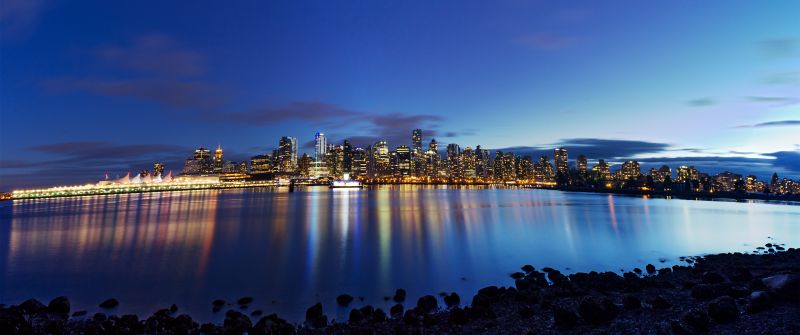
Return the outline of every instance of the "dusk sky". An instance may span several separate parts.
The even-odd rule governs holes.
[[[434,136],[443,148],[446,143],[551,155],[553,146],[567,146],[572,161],[580,153],[617,162],[633,157],[647,166],[692,164],[710,173],[725,170],[767,178],[774,170],[782,177],[800,178],[800,1],[486,1],[360,1],[356,2],[248,1],[154,2],[1,0],[0,13],[0,192],[22,187],[94,182],[107,173],[113,176],[152,167],[153,162],[162,161],[177,174],[194,147],[223,145],[228,159],[241,160],[273,150],[281,136],[296,136],[303,152],[311,152],[314,132],[325,132],[334,144],[348,138],[360,146],[387,138],[391,147],[410,144],[411,129],[425,129],[425,144]]]

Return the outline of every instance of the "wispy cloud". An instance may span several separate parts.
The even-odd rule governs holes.
[[[751,125],[746,125],[738,126],[738,128],[752,128],[773,127],[796,126],[800,126],[800,120],[781,120],[777,121],[774,121],[759,123]]]
[[[194,108],[205,109],[221,107],[227,100],[220,89],[200,81],[190,81],[167,79],[120,79],[64,77],[60,78],[48,79],[41,81],[41,86],[50,93],[72,93],[76,92],[96,95],[126,97],[153,102],[176,108]]]
[[[206,69],[203,56],[197,51],[180,46],[178,42],[166,34],[153,33],[133,38],[129,45],[100,47],[97,51],[97,56],[104,62],[118,68],[157,75],[168,75],[195,76],[204,73]]]
[[[768,39],[760,42],[762,52],[769,57],[776,58],[781,58],[792,57],[800,55],[800,39],[792,37],[782,37],[780,38]]]
[[[568,48],[573,46],[577,43],[578,39],[574,37],[550,33],[534,33],[532,34],[518,36],[512,40],[515,44],[536,49],[545,50],[555,50]]]
[[[3,0],[0,4],[0,39],[21,39],[26,37],[34,31],[40,19],[41,15],[48,7],[48,2],[41,0]]]
[[[710,106],[716,104],[715,100],[710,98],[704,97],[705,98],[700,98],[689,100],[687,103],[688,105],[696,107],[703,107]]]

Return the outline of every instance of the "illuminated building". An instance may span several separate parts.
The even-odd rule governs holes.
[[[223,167],[224,163],[223,158],[223,150],[221,149],[221,145],[218,145],[218,147],[215,151],[214,153],[213,164],[213,173],[214,173],[218,174],[223,173]]]
[[[422,133],[421,129],[414,129],[412,132],[411,163],[412,175],[418,177],[422,177],[424,174],[424,153],[422,147]]]
[[[470,147],[466,147],[461,155],[460,161],[461,165],[460,169],[462,172],[464,178],[468,178],[473,179],[477,177],[476,170],[477,161],[476,158],[476,152],[471,149]]]
[[[432,178],[439,178],[439,172],[440,157],[438,151],[438,144],[435,139],[432,139],[429,144],[429,149],[425,153],[425,168],[427,177]]]
[[[638,162],[634,160],[629,160],[622,164],[621,168],[618,172],[619,176],[619,179],[624,180],[637,179],[641,175],[641,171],[640,166]]]
[[[491,159],[489,150],[485,149],[482,149],[480,145],[477,145],[475,151],[475,169],[476,177],[486,180],[491,178],[492,174]]]
[[[341,178],[345,172],[344,169],[344,151],[343,146],[332,146],[334,147],[329,147],[325,155],[324,162],[324,166],[327,168],[328,176],[335,178]]]
[[[342,147],[342,168],[344,173],[352,173],[352,162],[353,148],[349,141],[344,139]]]
[[[735,174],[727,171],[714,175],[713,182],[713,188],[714,192],[726,192],[745,191],[744,184],[743,180],[741,175]]]
[[[278,156],[278,166],[279,172],[289,173],[295,171],[297,159],[297,147],[296,138],[292,137],[287,137],[285,136],[280,139],[279,143]]]
[[[201,175],[210,174],[214,173],[214,167],[213,162],[210,155],[210,150],[200,147],[195,150],[192,158],[188,158],[185,162],[184,168],[182,172],[183,175]]]
[[[272,158],[268,155],[257,155],[250,158],[250,175],[264,175],[272,173],[273,169],[272,164]]]
[[[352,161],[352,169],[351,176],[354,178],[363,178],[367,177],[368,168],[367,153],[366,149],[360,148],[356,148],[353,150]]]
[[[677,182],[695,181],[699,181],[699,173],[697,169],[693,166],[679,166],[677,172]]]
[[[154,170],[154,175],[158,176],[162,175],[165,168],[163,164],[158,162],[154,164],[153,172]]]
[[[592,172],[595,178],[601,180],[611,180],[611,175],[610,168],[607,162],[606,163],[602,158],[596,165],[592,167]]]
[[[313,175],[314,160],[309,155],[304,153],[298,160],[297,171],[301,177],[307,178]]]
[[[375,173],[376,177],[385,177],[390,175],[390,158],[389,149],[387,141],[383,140],[375,143],[373,147],[373,155],[375,162]]]
[[[587,170],[588,164],[587,157],[582,154],[578,156],[577,161],[577,165],[578,173],[583,176],[587,175]]]
[[[542,183],[547,182],[547,183],[552,182],[555,180],[554,170],[552,165],[549,160],[549,156],[543,155],[539,159],[533,166],[533,176],[536,182]]]
[[[459,145],[454,143],[447,144],[446,153],[446,157],[447,171],[448,177],[453,178],[462,178],[462,173],[460,163],[460,149]]]
[[[534,172],[532,158],[531,156],[520,156],[516,158],[516,179],[521,180],[529,180],[533,178]]]
[[[327,139],[325,134],[317,132],[315,135],[315,154],[314,159],[317,161],[321,161],[325,155],[327,151]]]
[[[395,170],[395,176],[402,177],[407,177],[411,175],[411,152],[408,146],[402,145],[396,149],[395,153],[397,165]]]
[[[416,154],[421,154],[422,152],[422,133],[421,129],[414,129],[412,132],[412,152]]]
[[[555,163],[556,173],[566,176],[569,174],[568,154],[566,148],[561,147],[554,149],[554,159]]]

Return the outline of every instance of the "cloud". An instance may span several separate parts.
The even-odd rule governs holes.
[[[196,76],[205,72],[205,66],[203,56],[194,50],[180,47],[175,40],[169,36],[157,33],[139,36],[133,39],[129,46],[120,46],[102,47],[97,52],[99,59],[116,67],[146,73],[161,75]]]
[[[702,107],[709,106],[716,104],[716,101],[710,98],[696,98],[698,99],[694,99],[687,102],[690,106],[698,107]]]
[[[111,176],[144,169],[152,169],[153,162],[163,162],[168,170],[179,172],[183,166],[183,160],[191,153],[191,149],[175,145],[159,144],[123,144],[100,141],[76,141],[32,146],[26,149],[30,152],[46,158],[40,159],[0,161],[0,190],[8,190],[12,188],[46,186],[70,184],[79,184],[98,181],[106,172]]]
[[[275,123],[290,120],[299,120],[311,122],[327,122],[336,120],[347,119],[362,115],[362,113],[341,107],[334,104],[319,102],[295,102],[285,106],[269,106],[261,107],[249,112],[220,113],[214,117],[221,121],[243,124],[260,125]]]
[[[222,94],[220,89],[199,81],[185,81],[165,79],[118,79],[65,77],[63,78],[49,79],[41,81],[41,86],[51,93],[70,93],[77,92],[103,96],[113,96],[133,98],[157,103],[176,108],[196,108],[207,109],[221,107],[228,99]]]
[[[577,41],[577,38],[561,35],[549,33],[535,33],[533,34],[525,35],[512,39],[515,44],[541,50],[553,50],[569,48],[575,45]]]
[[[778,121],[774,121],[766,122],[750,125],[746,125],[738,126],[738,128],[751,128],[768,127],[791,126],[800,126],[800,120],[782,120]]]
[[[787,71],[785,72],[781,72],[773,73],[767,76],[763,81],[768,84],[779,85],[789,85],[800,84],[800,71]]]
[[[523,155],[529,155],[535,157],[546,155],[553,158],[553,149],[559,147],[563,147],[567,148],[570,155],[576,156],[582,154],[591,159],[627,159],[642,155],[659,153],[666,151],[670,148],[670,144],[653,142],[630,140],[604,139],[590,138],[574,138],[572,139],[564,139],[552,144],[544,146],[524,146],[501,148],[497,150],[514,152]]]
[[[765,55],[774,58],[781,58],[792,57],[798,55],[798,50],[800,50],[800,40],[792,37],[784,37],[782,38],[778,38],[761,41],[761,48]]]
[[[47,8],[47,2],[42,0],[3,0],[0,6],[0,38],[5,39],[19,39],[24,38],[31,34],[34,30],[39,21],[42,14]]]

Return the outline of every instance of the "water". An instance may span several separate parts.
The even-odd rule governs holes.
[[[749,251],[762,244],[775,241],[797,247],[800,243],[800,206],[747,202],[674,200],[597,194],[521,189],[389,186],[360,190],[299,189],[294,193],[269,189],[192,191],[0,202],[0,303],[18,303],[32,296],[44,301],[63,294],[71,298],[74,310],[98,311],[97,303],[112,296],[122,303],[114,313],[135,313],[146,315],[175,303],[201,321],[220,321],[223,313],[211,313],[211,301],[220,297],[230,301],[249,295],[256,299],[247,311],[259,309],[296,321],[302,320],[306,308],[320,300],[329,316],[346,320],[347,310],[336,306],[335,297],[342,292],[364,297],[364,302],[356,301],[355,306],[368,304],[388,310],[392,303],[383,301],[399,287],[409,291],[408,306],[422,295],[456,291],[467,304],[477,289],[490,284],[512,285],[509,275],[524,265],[549,266],[568,272],[591,270],[620,271],[652,263],[665,266],[679,263],[678,256],[734,251]]]

